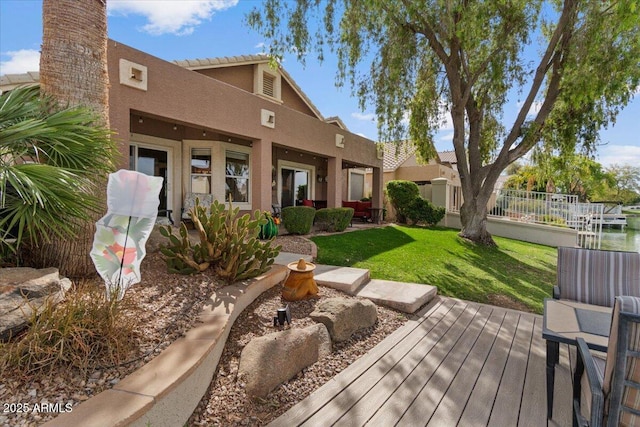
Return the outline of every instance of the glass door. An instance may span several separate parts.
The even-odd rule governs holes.
[[[163,185],[159,197],[160,201],[158,209],[162,216],[170,217],[169,196],[170,169],[169,165],[170,161],[169,149],[144,147],[137,145],[130,145],[130,169],[143,173],[150,176],[157,176],[163,178]]]
[[[310,199],[310,191],[309,187],[310,177],[310,171],[301,169],[289,168],[283,167],[281,170],[281,207],[300,205],[302,204],[302,199]]]

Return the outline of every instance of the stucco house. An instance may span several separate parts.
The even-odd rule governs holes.
[[[160,204],[160,211],[171,211],[174,219],[178,218],[187,193],[206,193],[221,201],[232,197],[234,204],[245,211],[261,210],[270,211],[273,205],[290,206],[300,199],[318,200],[330,207],[340,207],[343,200],[348,200],[352,187],[361,185],[364,194],[363,168],[371,168],[370,191],[374,207],[382,204],[383,162],[374,142],[350,132],[338,117],[325,118],[281,65],[272,69],[268,56],[258,55],[168,62],[110,39],[108,43],[109,97],[110,124],[120,145],[123,156],[122,167],[165,178]],[[37,84],[38,73],[1,76],[0,90],[9,90],[20,84]]]

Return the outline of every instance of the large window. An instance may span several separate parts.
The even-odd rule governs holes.
[[[207,194],[211,193],[211,182],[212,178],[211,161],[211,149],[207,148],[191,148],[191,192],[196,193],[203,193]]]
[[[231,151],[226,152],[225,198],[228,202],[230,196],[232,201],[238,203],[249,203],[249,173],[250,167],[249,158],[249,154]]]
[[[349,200],[361,200],[364,196],[364,178],[365,176],[363,172],[355,170],[349,170]]]

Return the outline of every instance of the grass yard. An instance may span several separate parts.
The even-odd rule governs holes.
[[[318,248],[317,262],[321,264],[347,266],[370,269],[371,278],[435,285],[441,295],[479,302],[525,309],[537,313],[543,313],[543,299],[552,295],[552,288],[556,280],[556,261],[557,251],[553,248],[494,236],[498,248],[488,248],[475,245],[457,236],[458,230],[443,228],[427,228],[400,226],[385,227],[312,238]]]

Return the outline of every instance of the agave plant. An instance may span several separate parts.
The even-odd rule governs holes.
[[[0,245],[12,245],[16,249],[24,241],[34,244],[41,239],[47,241],[52,237],[68,238],[73,236],[73,225],[89,219],[91,213],[99,209],[98,199],[94,196],[96,183],[101,182],[106,173],[114,169],[115,146],[108,129],[98,125],[99,121],[92,111],[80,107],[66,108],[58,107],[50,99],[41,97],[38,87],[21,87],[0,95]]]

